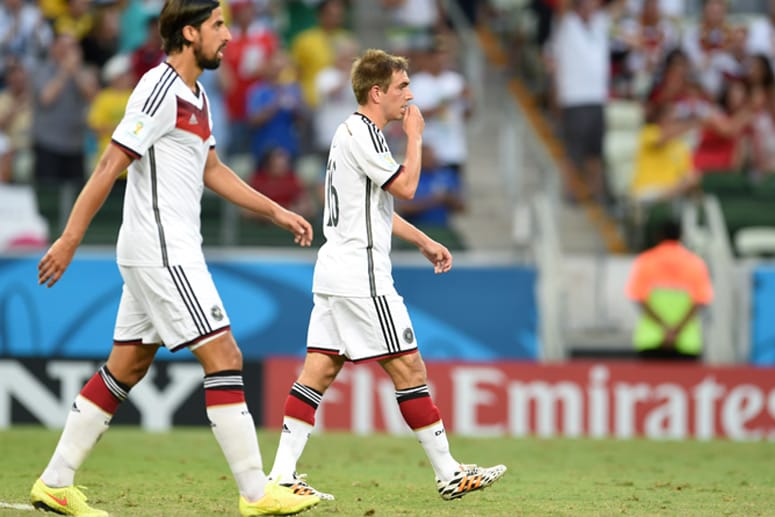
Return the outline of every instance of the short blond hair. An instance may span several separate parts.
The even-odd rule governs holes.
[[[361,57],[354,62],[351,71],[351,81],[354,94],[359,105],[366,105],[370,89],[375,85],[379,86],[382,90],[387,91],[395,71],[408,71],[409,62],[405,57],[393,55],[378,49],[367,49]]]

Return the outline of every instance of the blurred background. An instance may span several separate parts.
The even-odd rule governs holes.
[[[418,252],[397,241],[393,251],[397,289],[406,299],[442,412],[455,432],[471,434],[761,438],[775,436],[775,274],[771,260],[775,252],[775,0],[363,0],[227,0],[222,4],[233,37],[220,68],[200,77],[208,95],[219,156],[253,186],[313,221],[317,235],[312,251],[294,249],[289,235],[206,192],[202,201],[202,233],[211,268],[244,353],[259,425],[279,426],[281,401],[303,357],[315,248],[321,244],[321,190],[329,141],[338,123],[357,107],[348,81],[351,62],[364,49],[378,47],[410,58],[411,91],[426,120],[421,183],[414,201],[397,203],[399,213],[454,251],[455,270],[438,278]],[[122,115],[128,95],[141,75],[164,59],[158,34],[159,0],[2,0],[0,18],[0,428],[24,421],[60,427],[72,398],[108,353],[121,285],[113,251],[121,214],[123,186],[120,181],[92,224],[74,263],[54,290],[37,287],[36,260],[62,229],[71,205]],[[626,289],[636,257],[660,243],[660,229],[669,221],[680,223],[682,245],[706,263],[715,296],[698,312],[702,348],[696,362],[644,363],[633,341],[643,314]],[[165,409],[140,402],[118,414],[116,422],[139,423],[150,429],[203,422],[198,368],[189,353],[164,354],[135,397],[171,397]],[[385,379],[375,368],[353,368],[339,379],[320,427],[406,432],[392,405],[382,406]],[[400,161],[404,139],[399,123],[385,129],[393,153]]]

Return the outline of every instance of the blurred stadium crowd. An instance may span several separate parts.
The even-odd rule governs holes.
[[[370,9],[380,20],[380,39],[388,49],[411,57],[412,89],[426,120],[423,173],[416,200],[397,205],[402,214],[454,248],[464,247],[449,220],[466,209],[465,170],[468,159],[466,123],[476,107],[460,62],[460,42],[449,22],[450,7],[500,36],[515,74],[522,78],[541,102],[587,191],[580,194],[566,183],[566,199],[570,202],[591,194],[634,231],[633,248],[649,245],[649,236],[637,233],[662,216],[676,213],[676,204],[704,192],[719,193],[731,232],[753,224],[775,225],[775,217],[762,207],[775,199],[775,0],[503,0],[446,2],[438,0],[373,0],[358,3],[341,0],[227,0],[222,4],[233,36],[219,69],[203,73],[202,82],[208,94],[219,153],[245,179],[275,199],[314,220],[320,212],[320,184],[329,140],[337,124],[356,106],[348,81],[350,63],[364,47],[358,13]],[[156,26],[162,0],[4,0],[0,10],[0,183],[34,189],[34,196],[8,202],[19,207],[33,201],[43,215],[45,235],[59,231],[74,197],[121,117],[128,96],[140,75],[164,59]],[[203,235],[209,244],[283,244],[282,235],[206,195],[203,201]],[[570,76],[575,93],[603,80],[601,125],[590,125],[585,114],[581,134],[600,132],[601,148],[579,157],[563,111],[573,100],[563,93],[562,78]],[[563,52],[583,64],[585,54],[565,19],[570,15],[586,20],[593,52],[601,50],[607,55],[605,68],[584,67],[580,76],[563,70]],[[120,215],[122,191],[117,187],[87,236],[87,243],[112,244]],[[37,243],[44,231],[0,237],[0,248]],[[399,124],[386,128],[393,153],[401,156]],[[604,29],[601,40],[593,40],[598,26]],[[593,22],[604,14],[605,25]]]
[[[58,232],[79,189],[120,121],[128,96],[143,73],[165,59],[157,29],[162,0],[3,0],[0,10],[0,184],[17,186],[16,195],[1,193],[5,197],[24,198],[13,205],[37,204],[48,231],[22,230],[22,235],[0,236],[0,249],[33,245]],[[224,0],[223,7],[232,36],[219,69],[206,71],[200,78],[208,94],[219,154],[248,182],[275,199],[314,220],[320,212],[319,189],[330,139],[337,125],[357,107],[349,83],[349,67],[363,47],[356,26],[355,3],[342,0]],[[383,18],[384,40],[392,51],[410,55],[413,67],[413,91],[426,119],[424,178],[415,200],[399,207],[416,224],[447,232],[449,215],[464,208],[460,178],[466,158],[465,120],[471,108],[464,76],[457,71],[454,36],[446,22],[443,4],[434,0],[375,0],[367,7]],[[269,244],[286,242],[270,226],[233,212],[207,193],[203,201],[203,231],[206,244]],[[122,194],[120,185],[106,203],[86,238],[86,243],[113,244],[120,215]],[[462,3],[468,13],[476,2]],[[403,151],[393,143],[394,155]]]
[[[566,177],[566,199],[573,201],[589,195],[628,225],[632,247],[641,249],[654,241],[647,226],[655,227],[660,219],[676,216],[682,203],[708,192],[719,196],[731,232],[753,225],[775,225],[775,221],[763,207],[775,198],[775,96],[773,73],[775,54],[775,2],[767,0],[738,1],[714,0],[553,0],[513,1],[495,2],[504,14],[495,28],[507,44],[522,50],[512,55],[512,66],[539,98],[564,145],[577,175],[588,187],[589,192],[576,192]],[[586,117],[581,132],[573,132],[573,118],[568,119],[566,108],[600,104],[603,120],[599,126]],[[576,151],[578,138],[599,130],[601,147]],[[602,84],[599,95],[590,94],[579,100],[579,91],[590,90],[589,84]],[[595,53],[607,56],[604,68],[596,66]]]

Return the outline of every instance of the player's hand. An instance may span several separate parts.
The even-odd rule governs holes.
[[[411,104],[407,106],[402,122],[403,129],[407,136],[414,136],[421,135],[424,129],[424,119],[419,109],[416,105]]]
[[[289,210],[283,209],[276,217],[274,222],[279,226],[289,231],[294,234],[294,242],[303,247],[309,247],[313,239],[313,230],[311,224],[303,217]]]
[[[434,266],[434,273],[439,274],[448,272],[452,266],[452,256],[448,249],[443,245],[431,239],[419,249],[422,253]]]
[[[72,260],[78,245],[74,244],[61,237],[54,242],[40,261],[38,265],[38,279],[39,285],[46,284],[47,287],[52,287],[62,276]]]

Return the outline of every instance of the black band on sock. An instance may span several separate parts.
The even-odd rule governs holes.
[[[428,386],[424,384],[416,387],[399,390],[396,391],[396,398],[399,403],[414,399],[425,397],[430,397]]]
[[[120,401],[125,401],[131,388],[131,387],[117,380],[109,370],[105,363],[99,370],[98,372],[109,391]]]
[[[322,394],[316,390],[305,385],[295,382],[290,391],[290,395],[297,398],[316,409],[317,409],[322,399]]]
[[[225,390],[244,390],[244,385],[241,370],[225,370],[206,375],[203,381],[204,389]]]

